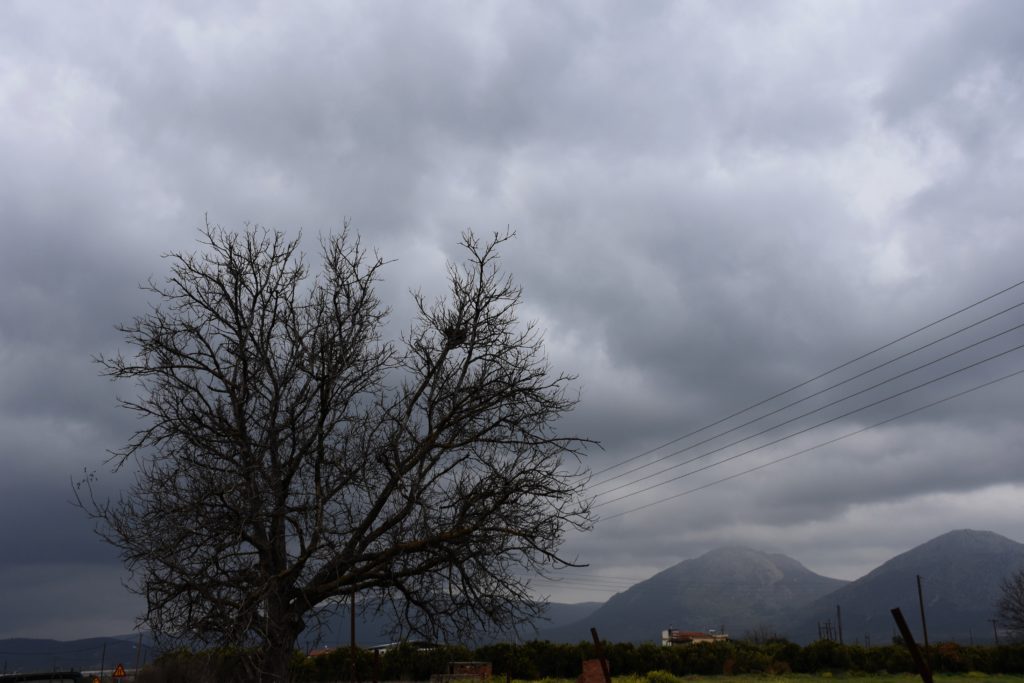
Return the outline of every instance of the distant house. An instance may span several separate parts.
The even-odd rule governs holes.
[[[713,631],[705,632],[685,631],[672,629],[662,630],[662,646],[676,646],[725,641],[729,639],[727,634]]]
[[[372,651],[382,654],[399,648],[404,645],[419,651],[433,650],[441,646],[436,643],[424,640],[406,640],[375,645],[367,647],[366,649]]]

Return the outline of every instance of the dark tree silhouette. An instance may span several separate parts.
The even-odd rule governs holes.
[[[1014,572],[1002,580],[1001,587],[1002,594],[997,607],[997,617],[1001,626],[1012,633],[1018,639],[1024,636],[1024,567]]]
[[[398,629],[437,638],[528,622],[540,609],[528,590],[528,576],[570,564],[558,553],[566,530],[590,527],[590,501],[583,495],[586,473],[577,459],[588,440],[557,433],[554,422],[578,400],[566,391],[573,377],[551,371],[537,328],[516,319],[522,290],[498,268],[498,249],[510,234],[483,239],[464,233],[465,262],[449,265],[450,294],[433,301],[415,292],[416,319],[396,343],[382,339],[386,311],[373,290],[384,261],[368,252],[347,232],[322,239],[322,270],[312,278],[295,242],[276,232],[251,227],[239,233],[206,226],[198,253],[170,253],[171,273],[166,282],[143,286],[158,299],[149,312],[120,327],[134,354],[98,358],[107,376],[135,381],[140,391],[120,403],[142,419],[142,426],[112,458],[119,468],[134,462],[135,483],[115,501],[99,500],[88,481],[79,501],[97,521],[97,532],[119,549],[132,575],[131,586],[148,601],[142,622],[158,632],[209,644],[253,647],[252,679],[284,681],[297,636],[324,608],[355,594],[392,615]]]

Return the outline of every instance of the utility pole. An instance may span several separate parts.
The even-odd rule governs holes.
[[[994,639],[995,645],[999,646],[999,642],[997,628],[997,620],[993,619],[989,619],[992,625],[993,629]]]
[[[104,675],[105,663],[105,659],[106,643],[104,643],[102,649],[101,660],[100,679],[102,679]]]
[[[140,664],[142,649],[142,633],[140,630],[138,641],[137,649],[136,664],[135,668],[137,677],[140,668]]]
[[[350,623],[351,663],[351,679],[352,683],[356,683],[357,679],[356,659],[357,655],[356,634],[356,601],[355,590],[351,595]]]
[[[916,575],[917,583],[917,587],[919,598],[919,603],[922,623],[924,646],[925,653],[927,654],[929,650],[929,645],[928,634],[925,615],[925,609],[921,581],[921,575]]]
[[[843,643],[843,634],[842,627],[841,610],[840,605],[837,604],[836,607],[837,625],[839,644],[842,645]]]

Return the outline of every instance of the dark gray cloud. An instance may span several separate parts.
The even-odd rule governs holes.
[[[0,623],[1,635],[83,635],[130,630],[135,604],[117,588],[122,570],[69,501],[71,479],[103,465],[104,452],[123,443],[135,425],[113,405],[115,388],[97,375],[91,356],[118,348],[115,325],[145,308],[137,282],[164,273],[160,253],[191,249],[204,217],[230,228],[250,221],[305,234],[312,253],[317,232],[339,229],[345,219],[392,262],[380,287],[396,331],[408,325],[410,287],[437,294],[462,229],[518,231],[503,260],[526,288],[525,312],[545,329],[553,363],[580,376],[583,402],[564,427],[603,441],[590,458],[595,471],[669,441],[817,374],[1020,279],[1022,64],[1022,16],[1005,2],[944,3],[653,3],[377,4],[362,6],[308,3],[298,8],[222,4],[106,10],[63,4],[8,3],[0,11],[0,342],[0,544],[17,550],[0,559],[0,600],[22,611]],[[648,509],[609,520],[567,546],[597,574],[636,578],[726,542],[791,553],[816,570],[848,577],[951,527],[988,528],[1021,540],[1020,380],[1011,380],[863,434]],[[776,445],[599,509],[605,516],[713,482],[1022,367],[1014,354]],[[1023,340],[1019,332],[791,424],[794,431]],[[892,365],[888,372],[906,369],[1022,320],[1019,311]],[[952,321],[806,388],[800,397],[955,329]],[[808,402],[702,447],[707,450],[818,406]],[[569,581],[550,590],[556,599],[597,599],[605,595]],[[774,431],[695,462],[692,468],[778,437]],[[972,312],[974,320],[1024,298],[1011,293]],[[55,577],[63,577],[60,600],[48,599]],[[104,473],[105,492],[116,493],[119,478]],[[871,385],[867,377],[844,387],[849,392]],[[661,466],[703,453],[697,448]]]

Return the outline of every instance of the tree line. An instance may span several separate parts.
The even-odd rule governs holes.
[[[897,644],[881,646],[843,645],[826,639],[803,646],[781,639],[766,643],[733,641],[666,647],[653,644],[611,643],[604,645],[613,676],[645,676],[653,683],[671,683],[669,676],[763,674],[842,672],[873,674],[915,673],[914,664],[905,646]],[[496,679],[536,680],[546,678],[574,679],[580,675],[582,661],[597,657],[593,643],[559,644],[543,641],[531,641],[519,644],[501,643],[478,647],[444,646],[421,650],[407,644],[381,654],[361,649],[355,651],[355,676],[360,681],[423,681],[446,670],[449,661],[490,661]],[[139,675],[139,683],[163,683],[176,680],[205,681],[244,681],[243,652],[224,649],[197,652],[179,650],[164,654]],[[935,673],[1024,674],[1024,644],[966,646],[951,642],[932,645],[927,656]],[[290,668],[294,681],[348,681],[352,679],[353,650],[344,647],[316,657],[294,651]]]

